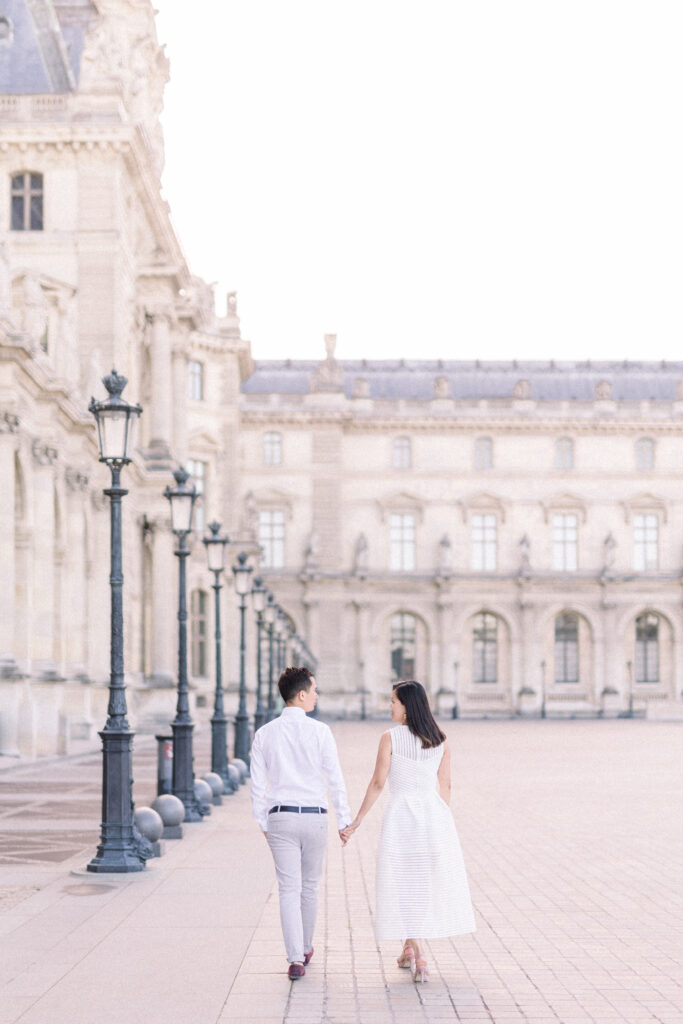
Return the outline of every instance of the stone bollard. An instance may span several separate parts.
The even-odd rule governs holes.
[[[211,805],[213,801],[213,792],[209,783],[200,778],[195,778],[194,783],[194,794],[199,806],[201,814],[205,816],[211,814]]]
[[[160,816],[164,826],[162,838],[167,839],[181,839],[183,835],[182,823],[185,816],[185,809],[181,800],[172,794],[163,794],[154,800],[152,807]]]
[[[248,768],[246,764],[243,760],[238,758],[234,758],[229,764],[236,766],[240,774],[240,782],[243,783],[245,782],[249,775]]]
[[[164,849],[161,840],[164,829],[164,823],[159,813],[154,809],[150,807],[138,807],[134,813],[134,822],[136,827],[143,837],[150,843],[153,852],[152,857],[159,857],[163,855]]]
[[[214,805],[222,805],[222,794],[224,791],[224,783],[220,776],[217,773],[209,772],[202,776],[203,781],[207,782],[212,791],[212,801]]]
[[[238,767],[230,762],[227,770],[232,783],[232,792],[237,792],[242,780],[241,774]]]

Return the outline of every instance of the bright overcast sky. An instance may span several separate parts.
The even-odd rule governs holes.
[[[192,271],[217,284],[218,310],[223,311],[226,290],[237,290],[242,329],[256,358],[321,358],[323,333],[337,333],[339,358],[683,358],[683,139],[681,126],[683,10],[680,0],[390,0],[158,0],[157,28],[172,63],[164,114],[166,145],[165,195]]]

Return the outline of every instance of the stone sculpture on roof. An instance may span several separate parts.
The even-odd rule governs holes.
[[[335,357],[335,351],[337,338],[335,334],[325,334],[326,359],[318,364],[311,374],[310,379],[310,389],[315,392],[337,392],[343,390],[343,372]]]

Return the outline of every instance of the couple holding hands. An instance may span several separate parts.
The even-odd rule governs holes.
[[[322,874],[328,834],[327,813],[328,790],[333,804],[342,845],[346,845],[378,798],[388,777],[391,795],[383,817],[377,861],[375,931],[377,940],[401,940],[404,944],[396,963],[411,970],[413,980],[424,982],[430,977],[421,940],[474,932],[475,922],[461,850],[450,807],[450,753],[446,738],[433,717],[424,687],[417,681],[402,681],[394,685],[391,700],[391,719],[396,725],[380,737],[375,768],[357,816],[352,821],[336,748],[329,726],[306,716],[317,705],[316,681],[308,669],[291,667],[282,672],[278,685],[285,706],[280,716],[257,731],[251,751],[251,792],[254,817],[266,836],[273,857],[279,889],[281,922],[291,980],[302,977],[314,953],[312,941],[317,911],[317,887]]]

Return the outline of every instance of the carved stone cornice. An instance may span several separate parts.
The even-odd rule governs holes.
[[[40,466],[47,466],[54,465],[58,458],[58,453],[57,449],[37,439],[32,442],[31,450],[35,463]]]

